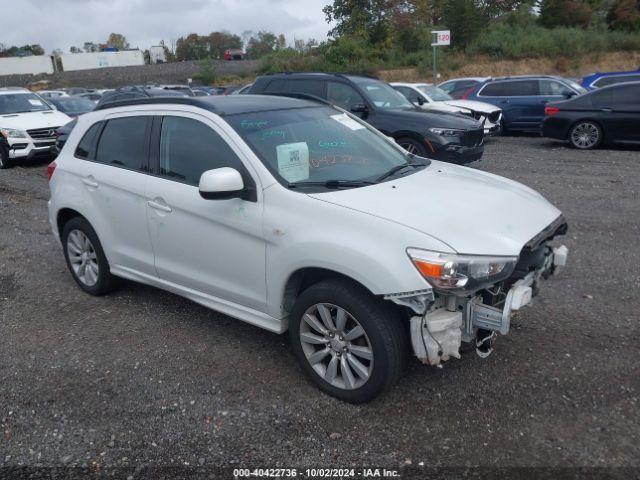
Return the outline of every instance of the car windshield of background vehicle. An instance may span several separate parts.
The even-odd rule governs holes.
[[[225,120],[235,129],[278,180],[285,185],[296,184],[321,191],[331,187],[302,184],[309,182],[372,182],[398,166],[417,163],[424,164],[423,160],[406,154],[366,126],[345,113],[329,107],[311,107],[225,116]],[[408,167],[406,174],[411,174],[419,169]]]
[[[403,95],[387,84],[377,80],[357,77],[350,78],[365,92],[370,102],[379,108],[392,108],[411,109],[415,108]]]
[[[18,93],[14,94],[4,94],[0,95],[0,115],[44,111],[52,110],[50,106],[42,99],[38,96],[30,93]]]
[[[61,111],[65,113],[69,112],[80,113],[85,113],[91,111],[95,108],[95,103],[87,99],[83,98],[71,98],[64,97],[60,98],[51,99],[51,103],[52,103]]]
[[[568,84],[575,90],[580,94],[583,94],[588,92],[588,90],[578,83],[570,79],[565,79],[565,82]]]
[[[419,85],[417,88],[426,95],[434,102],[445,101],[453,100],[453,98],[444,91],[437,87],[426,85]]]

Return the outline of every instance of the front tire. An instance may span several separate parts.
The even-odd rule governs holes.
[[[399,138],[396,142],[409,153],[414,154],[421,157],[428,158],[430,154],[426,147],[426,146],[415,140],[410,138]]]
[[[64,225],[62,236],[63,251],[69,269],[74,279],[81,289],[94,296],[102,296],[112,291],[117,285],[117,280],[110,272],[110,268],[107,260],[97,235],[87,220],[81,217],[74,217]]]
[[[289,335],[293,350],[305,374],[323,391],[341,400],[353,403],[363,403],[373,399],[397,380],[404,369],[407,355],[408,340],[395,310],[357,284],[344,280],[324,280],[310,287],[299,296],[290,315]]]
[[[569,133],[569,143],[575,148],[583,150],[588,150],[597,148],[602,143],[603,137],[602,128],[597,123],[590,121],[578,121],[571,129]]]

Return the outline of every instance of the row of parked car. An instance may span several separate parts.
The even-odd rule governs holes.
[[[175,85],[138,85],[106,90],[75,88],[34,93],[24,89],[0,89],[0,125],[3,129],[0,138],[0,167],[5,168],[20,159],[49,154],[62,145],[75,124],[72,120],[98,106],[138,98],[155,97],[263,94],[304,97],[336,105],[361,118],[396,141],[407,150],[418,155],[463,164],[474,162],[482,157],[485,137],[514,132],[536,132],[555,139],[564,140],[579,149],[593,149],[604,143],[640,143],[640,106],[639,82],[633,82],[640,73],[628,72],[613,72],[609,74],[597,74],[586,77],[581,84],[572,79],[553,76],[523,76],[451,79],[441,84],[395,82],[388,84],[372,77],[342,74],[314,73],[287,73],[261,76],[254,83],[243,86],[217,87]]]

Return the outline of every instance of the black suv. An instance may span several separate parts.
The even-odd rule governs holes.
[[[422,156],[460,164],[466,164],[482,158],[484,133],[482,124],[465,116],[455,114],[426,112],[417,108],[389,85],[375,78],[353,75],[313,73],[290,74],[284,73],[259,77],[250,89],[249,94],[268,94],[297,96],[302,95],[316,97],[338,106],[358,116],[386,135],[394,138],[396,142],[412,153]]]

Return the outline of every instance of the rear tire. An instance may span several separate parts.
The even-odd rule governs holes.
[[[102,296],[112,291],[117,285],[117,278],[111,275],[109,265],[97,235],[87,220],[81,217],[74,217],[64,225],[61,241],[62,240],[64,255],[69,269],[74,279],[81,289],[94,296]]]
[[[597,148],[602,143],[603,137],[603,132],[601,127],[596,122],[583,120],[578,122],[570,129],[568,137],[570,145],[575,148],[583,150],[588,150]]]
[[[396,310],[355,283],[340,279],[322,281],[310,287],[299,296],[290,315],[289,335],[293,350],[305,374],[323,391],[341,400],[353,403],[363,403],[371,400],[393,384],[404,370],[407,358],[408,338]]]
[[[426,146],[415,140],[410,138],[400,138],[396,140],[399,145],[410,153],[417,155],[421,157],[429,158],[431,154],[426,147]]]
[[[7,147],[1,142],[0,143],[0,169],[7,169],[13,167],[13,163],[11,159],[9,157],[9,151]]]

